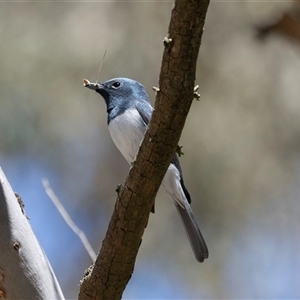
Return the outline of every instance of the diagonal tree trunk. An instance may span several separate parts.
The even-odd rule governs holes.
[[[136,159],[123,187],[121,188],[109,226],[100,252],[95,262],[87,271],[81,283],[79,295],[79,300],[96,299],[121,299],[124,290],[133,272],[135,262],[142,236],[146,227],[151,209],[156,195],[165,173],[173,157],[192,102],[194,97],[194,90],[196,66],[207,9],[209,4],[209,0],[193,0],[187,1],[177,0],[174,5],[167,37],[163,40],[165,45],[159,82],[159,88],[155,104],[155,110]]]

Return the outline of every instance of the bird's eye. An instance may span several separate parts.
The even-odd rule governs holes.
[[[120,82],[116,81],[118,82],[114,82],[112,85],[113,88],[116,89],[119,87],[120,87],[121,83],[120,85]]]

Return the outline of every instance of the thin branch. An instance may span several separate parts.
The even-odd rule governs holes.
[[[78,228],[78,227],[73,221],[62,204],[59,199],[55,194],[51,187],[49,182],[47,179],[43,179],[42,182],[46,192],[49,197],[61,215],[64,220],[67,224],[74,232],[80,239],[87,252],[92,260],[93,261],[95,261],[96,257],[96,255],[84,232]]]

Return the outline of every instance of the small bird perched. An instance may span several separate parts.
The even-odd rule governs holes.
[[[106,103],[108,116],[107,120],[109,132],[116,146],[128,162],[130,164],[134,161],[145,132],[149,123],[153,110],[144,87],[141,83],[127,78],[115,78],[102,83],[91,83],[84,78],[84,86],[94,90],[102,96]],[[183,223],[196,259],[202,263],[208,256],[208,249],[201,233],[190,206],[191,201],[190,196],[184,184],[180,165],[178,155],[175,154],[162,182],[162,186],[173,200],[179,214]]]

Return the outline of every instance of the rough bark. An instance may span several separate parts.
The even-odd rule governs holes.
[[[173,8],[167,37],[164,41],[165,46],[159,82],[159,91],[156,98],[155,110],[136,159],[130,171],[123,188],[121,188],[115,207],[100,253],[95,262],[86,272],[81,284],[79,295],[79,300],[96,299],[120,299],[125,288],[133,272],[134,265],[143,234],[146,227],[151,209],[156,195],[165,173],[175,152],[184,124],[194,96],[194,91],[196,64],[209,0],[197,0],[187,1],[177,0]]]

